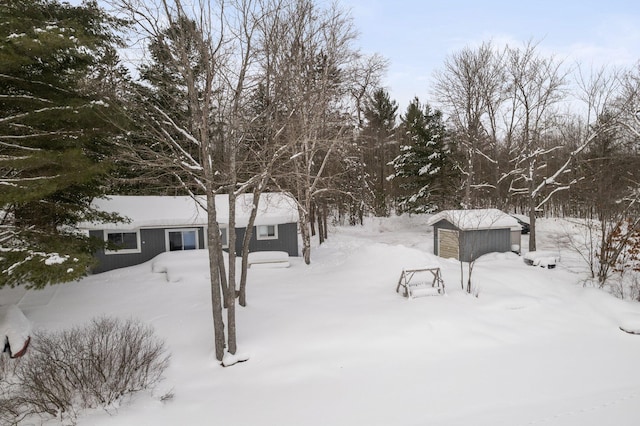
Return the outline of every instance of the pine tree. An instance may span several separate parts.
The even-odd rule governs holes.
[[[409,105],[402,121],[403,142],[400,147],[400,153],[392,162],[395,173],[389,177],[397,183],[399,195],[397,203],[399,212],[422,213],[428,213],[443,207],[450,202],[456,178],[451,151],[447,142],[447,131],[440,111],[432,109],[428,104],[423,107],[417,96]]]
[[[107,170],[101,148],[110,128],[102,118],[109,112],[109,106],[92,85],[95,78],[96,65],[116,40],[111,29],[118,23],[106,15],[92,2],[76,7],[49,0],[23,0],[0,3],[0,78],[0,187],[0,285],[24,285],[36,287],[76,279],[85,274],[93,259],[94,244],[89,238],[74,231],[74,224],[97,217],[114,217],[97,212],[90,207],[91,200],[105,191],[101,183]]]
[[[366,174],[366,183],[371,196],[371,203],[376,216],[387,216],[389,212],[388,202],[391,195],[390,185],[386,179],[392,170],[388,163],[397,153],[397,142],[395,138],[396,122],[398,105],[395,101],[391,100],[388,92],[381,88],[376,90],[366,103],[364,109],[365,125],[362,135],[364,142],[363,152]]]

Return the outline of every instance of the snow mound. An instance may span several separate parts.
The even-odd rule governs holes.
[[[246,361],[250,358],[250,354],[246,353],[242,353],[230,354],[229,352],[225,352],[224,356],[223,354],[222,365],[225,367],[231,366],[237,363]]]
[[[268,268],[285,268],[290,266],[288,253],[283,251],[260,251],[258,252],[251,252],[248,256],[248,263],[251,268],[259,267]]]
[[[620,319],[619,327],[621,330],[631,334],[640,334],[640,314],[628,314]]]
[[[193,272],[201,270],[208,273],[208,250],[187,250],[185,251],[179,251],[162,253],[151,260],[151,270],[155,273],[165,273],[167,282],[182,282],[188,277],[193,277]]]
[[[32,327],[30,322],[17,305],[8,305],[6,306],[0,306],[0,343],[3,350],[8,343],[9,354],[13,358],[19,357],[24,354],[29,344]]]
[[[551,268],[555,267],[556,263],[560,262],[560,255],[558,252],[546,251],[533,251],[525,254],[523,257],[524,262],[532,266],[538,266],[542,267]]]

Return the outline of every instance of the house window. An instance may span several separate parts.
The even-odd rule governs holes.
[[[166,248],[170,251],[195,250],[199,249],[198,234],[198,230],[194,228],[187,229],[169,229],[165,231]]]
[[[278,229],[277,225],[258,225],[257,228],[257,239],[261,240],[278,239]]]
[[[104,239],[108,244],[109,248],[105,249],[105,254],[117,254],[136,253],[140,253],[140,234],[138,230],[134,231],[104,231]]]

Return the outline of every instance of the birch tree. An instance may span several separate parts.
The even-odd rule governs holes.
[[[300,230],[303,244],[302,253],[306,264],[310,263],[311,237],[310,224],[313,201],[320,195],[330,190],[327,184],[327,169],[339,145],[351,140],[354,126],[348,90],[351,79],[347,72],[349,64],[358,57],[352,45],[355,35],[351,18],[334,4],[325,9],[320,8],[311,0],[296,0],[287,6],[278,43],[278,53],[271,61],[277,83],[273,86],[274,97],[280,104],[281,110],[291,119],[282,132],[283,144],[290,147],[288,155],[289,160],[280,167],[274,181],[279,187],[293,194],[298,206]]]

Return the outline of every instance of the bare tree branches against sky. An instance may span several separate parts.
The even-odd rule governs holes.
[[[505,45],[520,46],[530,41],[539,42],[539,51],[544,54],[554,55],[569,66],[579,62],[586,66],[598,67],[603,65],[630,66],[637,63],[640,58],[640,2],[636,0],[534,0],[529,2],[505,0],[317,0],[324,4],[337,1],[339,6],[350,11],[359,34],[358,44],[366,54],[379,53],[391,61],[384,84],[402,111],[415,96],[429,100],[432,96],[433,72],[442,66],[447,56],[468,46],[472,48],[489,41],[498,46]],[[126,56],[135,56],[135,47]],[[82,0],[67,0],[77,5]],[[109,3],[101,0],[101,4]]]
[[[415,95],[430,99],[433,71],[442,66],[446,56],[468,46],[477,46],[489,40],[496,45],[509,44],[517,47],[530,40],[539,41],[542,52],[555,55],[567,64],[581,63],[587,66],[600,66],[606,64],[629,67],[640,59],[640,3],[636,0],[612,0],[607,2],[592,0],[539,0],[527,2],[498,0],[480,1],[466,0],[341,0],[342,5],[351,10],[357,28],[360,32],[359,42],[365,53],[377,52],[391,60],[385,84],[393,97],[403,109]]]

